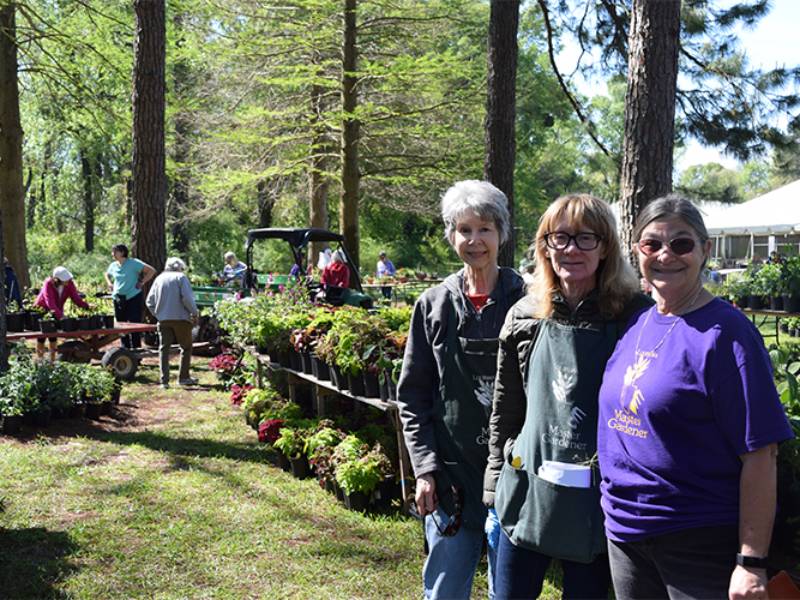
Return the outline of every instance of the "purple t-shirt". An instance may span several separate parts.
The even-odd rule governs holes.
[[[602,476],[601,489],[607,536],[614,541],[627,542],[685,529],[738,523],[740,455],[794,436],[774,386],[770,361],[758,331],[739,310],[716,298],[704,306],[681,317],[662,316],[653,307],[635,316],[606,366],[599,397],[598,452]]]

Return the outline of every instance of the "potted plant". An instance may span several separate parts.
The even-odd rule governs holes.
[[[338,464],[336,468],[336,479],[338,484],[344,492],[345,504],[350,510],[364,511],[369,505],[371,496],[378,486],[391,471],[391,466],[388,458],[382,451],[380,445],[376,446],[357,457],[349,459]]]
[[[759,282],[762,295],[768,299],[770,309],[775,310],[783,310],[783,304],[782,300],[783,288],[782,265],[775,263],[771,263],[762,266],[760,270],[756,273],[756,278]]]
[[[14,435],[20,432],[23,419],[22,414],[22,410],[14,398],[3,395],[0,398],[0,416],[2,416],[2,430],[5,435]]]
[[[326,489],[333,490],[334,473],[331,463],[331,459],[334,449],[345,437],[345,433],[334,427],[334,422],[322,419],[314,432],[309,435],[306,441],[305,451],[309,464],[316,474],[320,486]]]
[[[32,301],[28,304],[28,308],[25,314],[25,329],[32,331],[40,331],[39,321],[46,312],[46,309],[40,306],[36,305]]]
[[[51,314],[45,314],[40,318],[39,322],[39,326],[42,333],[55,333],[58,328],[58,323]]]
[[[800,257],[794,256],[785,260],[783,267],[785,285],[783,298],[784,310],[794,313],[800,312]]]
[[[24,330],[25,326],[25,315],[20,306],[16,301],[10,301],[6,308],[6,324],[8,332],[20,332]]]
[[[308,460],[304,452],[307,437],[307,433],[304,429],[285,426],[280,431],[279,438],[274,442],[274,447],[281,452],[289,460],[292,474],[299,479],[306,479],[309,475],[309,469]]]

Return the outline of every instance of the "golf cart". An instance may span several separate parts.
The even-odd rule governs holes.
[[[246,244],[246,262],[247,268],[243,280],[243,288],[256,292],[266,289],[277,291],[292,281],[292,275],[277,275],[263,274],[254,269],[254,246],[257,241],[276,239],[282,240],[288,243],[295,264],[299,266],[301,275],[314,299],[338,306],[344,304],[372,308],[372,298],[363,292],[359,274],[343,243],[345,238],[340,234],[317,228],[267,228],[248,230]],[[325,286],[306,277],[306,257],[308,244],[312,242],[336,243],[350,271],[350,287]]]

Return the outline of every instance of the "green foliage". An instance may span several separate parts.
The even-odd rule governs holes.
[[[388,458],[383,452],[381,446],[377,445],[362,455],[337,464],[335,471],[336,480],[346,494],[359,493],[369,494],[374,490],[384,477],[391,473],[391,465]]]
[[[274,447],[281,451],[287,458],[294,459],[298,458],[303,455],[309,433],[307,430],[293,428],[288,426],[281,428],[279,438],[274,442]]]

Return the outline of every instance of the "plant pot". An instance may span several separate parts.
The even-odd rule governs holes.
[[[291,363],[288,351],[284,350],[285,351],[276,352],[275,355],[276,355],[275,359],[282,367],[287,368],[291,368]]]
[[[30,311],[25,313],[24,321],[25,319],[25,329],[32,331],[39,331],[40,329],[39,323],[41,316],[38,312]]]
[[[89,317],[89,328],[92,330],[103,329],[103,316],[99,315],[93,315]]]
[[[102,327],[108,329],[113,329],[115,325],[115,320],[114,315],[102,315]]]
[[[302,370],[301,358],[299,353],[292,349],[289,352],[289,368],[298,372]]]
[[[363,376],[361,372],[354,375],[349,373],[347,377],[348,381],[348,388],[351,394],[355,396],[365,396],[364,381]]]
[[[788,333],[789,329],[788,325],[784,322],[783,321],[779,322],[779,329],[781,332]]]
[[[52,319],[42,319],[39,321],[40,331],[43,333],[55,333],[57,330],[57,322]]]
[[[336,497],[338,501],[344,503],[345,494],[338,482],[334,480],[333,483],[335,494]]]
[[[282,470],[287,472],[291,471],[291,464],[289,459],[285,455],[281,450],[277,450],[278,465]]]
[[[255,343],[255,349],[258,354],[265,354],[270,356],[270,361],[279,363],[278,357],[276,356],[273,357],[273,353],[271,353],[266,345],[261,342]]]
[[[323,488],[325,491],[334,495],[336,494],[336,486],[334,481],[326,477],[323,482]]]
[[[76,319],[77,323],[77,330],[82,331],[91,330],[91,321],[89,317],[81,317]]]
[[[86,404],[82,403],[75,403],[69,407],[68,412],[68,418],[83,418],[86,413]]]
[[[800,337],[800,329],[794,328],[796,329],[790,329],[789,334],[793,337]]]
[[[385,378],[384,376],[387,395],[388,396],[387,401],[396,401],[397,395],[396,384],[392,378],[392,372],[387,368],[384,372]]]
[[[795,313],[800,312],[800,296],[792,294],[792,295],[783,295],[784,307],[784,311]]]
[[[59,325],[60,329],[65,332],[78,331],[78,319],[71,317],[65,317],[60,320]]]
[[[330,379],[330,371],[328,365],[318,358],[312,354],[311,358],[312,364],[312,373],[317,379],[326,381]]]
[[[306,352],[302,352],[298,355],[300,355],[301,363],[301,367],[304,374],[312,375],[313,373],[311,358],[310,353]]]
[[[67,407],[59,406],[55,406],[51,408],[51,419],[63,419],[68,417],[68,413],[69,409]]]
[[[310,473],[308,460],[306,456],[301,456],[297,458],[289,458],[291,472],[294,477],[300,479],[305,479],[309,477]]]
[[[332,368],[332,377],[335,384],[339,390],[345,391],[349,389],[348,379],[346,374],[342,372],[342,371],[339,367],[334,365]]]
[[[99,420],[101,416],[101,407],[100,403],[90,403],[92,402],[86,404],[86,417],[93,420]]]
[[[112,391],[111,400],[112,404],[119,404],[121,395],[122,385],[121,383],[116,383]]]
[[[49,407],[42,407],[33,413],[34,426],[38,428],[45,428],[49,426],[51,422],[51,411]]]
[[[747,302],[747,307],[752,310],[760,310],[763,306],[763,297],[756,295],[749,295]]]
[[[363,375],[364,387],[364,396],[371,398],[380,398],[380,387],[377,374],[367,371],[365,371]]]
[[[4,435],[15,435],[20,432],[22,426],[23,420],[22,416],[15,415],[13,416],[4,416],[2,430]]]
[[[363,512],[367,509],[369,502],[368,496],[361,492],[354,492],[350,494],[344,494],[344,504],[347,509],[355,511]]]
[[[8,332],[21,332],[24,330],[25,322],[25,317],[24,313],[6,313],[6,324]]]
[[[783,305],[783,300],[782,296],[771,296],[770,299],[770,309],[779,311],[784,310]]]
[[[100,414],[106,416],[110,415],[112,410],[112,402],[113,401],[109,400],[107,401],[103,401],[100,405]]]
[[[379,396],[381,400],[385,402],[389,401],[389,396],[388,379],[385,377],[381,377],[379,384]]]

